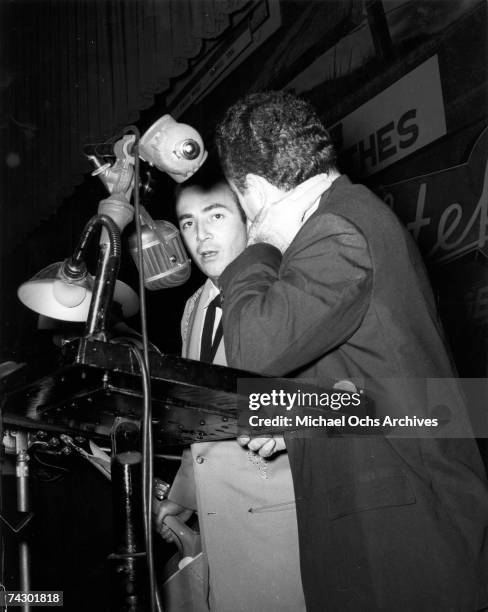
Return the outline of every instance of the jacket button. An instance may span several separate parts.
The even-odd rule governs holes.
[[[196,458],[196,462],[199,464],[202,464],[205,460],[205,458],[201,456],[197,456]]]

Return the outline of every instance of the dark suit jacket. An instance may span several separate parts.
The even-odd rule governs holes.
[[[274,376],[304,377],[326,385],[332,379],[354,379],[376,398],[378,414],[432,416],[437,409],[450,417],[449,440],[444,437],[419,439],[387,436],[342,437],[329,434],[319,437],[297,432],[286,435],[293,476],[298,514],[302,579],[309,611],[381,610],[474,611],[488,604],[488,490],[484,471],[474,440],[451,437],[470,434],[466,408],[456,382],[424,267],[413,240],[388,207],[363,186],[355,185],[342,175],[324,195],[317,211],[307,220],[283,256],[271,245],[257,244],[247,248],[222,274],[224,338],[229,365]]]

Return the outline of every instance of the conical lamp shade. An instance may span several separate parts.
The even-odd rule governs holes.
[[[67,283],[63,281],[60,272],[64,262],[58,262],[45,268],[39,272],[31,279],[20,286],[17,293],[21,302],[32,310],[40,314],[51,318],[66,321],[81,322],[87,321],[94,283],[94,278],[89,274],[81,283]],[[114,300],[121,305],[123,317],[127,318],[137,313],[139,309],[139,299],[136,293],[126,284],[121,281],[117,280],[115,285]]]

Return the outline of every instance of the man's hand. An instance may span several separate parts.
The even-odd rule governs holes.
[[[247,447],[251,450],[258,453],[261,457],[269,457],[276,453],[286,449],[286,444],[283,436],[275,436],[258,437],[252,438],[245,435],[237,437],[237,442],[242,446]]]
[[[152,508],[153,518],[156,530],[166,542],[177,544],[177,538],[171,529],[164,525],[164,520],[166,516],[173,516],[178,517],[181,521],[185,522],[189,520],[194,511],[169,500],[166,499],[162,501],[154,500]]]
[[[320,197],[330,186],[335,177],[324,174],[320,174],[312,177],[299,185],[279,200],[265,205],[258,214],[250,226],[248,233],[248,245],[260,242],[265,242],[274,246],[283,253],[293,240],[308,216],[307,212],[318,203]]]

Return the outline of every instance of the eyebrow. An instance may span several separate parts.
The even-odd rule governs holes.
[[[213,203],[206,206],[202,209],[202,212],[208,212],[215,209],[219,209],[222,208],[230,212],[232,212],[231,208],[227,205],[222,203]],[[178,221],[194,217],[194,215],[189,213],[185,213],[178,216]]]

